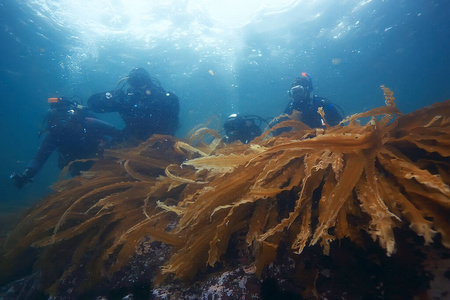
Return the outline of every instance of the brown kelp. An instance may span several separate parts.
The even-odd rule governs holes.
[[[202,128],[196,131],[190,141],[182,141],[166,136],[154,136],[137,147],[107,150],[103,158],[96,161],[92,169],[80,176],[56,183],[54,193],[32,208],[12,232],[2,251],[2,274],[8,274],[30,249],[36,249],[34,266],[47,274],[44,285],[54,292],[58,281],[80,267],[89,275],[92,284],[103,277],[110,276],[126,265],[140,243],[146,239],[161,241],[172,246],[172,253],[162,269],[158,282],[171,274],[178,278],[189,279],[209,265],[214,266],[223,260],[233,234],[242,233],[257,274],[274,260],[281,241],[288,244],[292,255],[300,254],[308,246],[320,244],[325,254],[329,253],[331,241],[347,238],[357,244],[362,243],[361,235],[367,233],[390,255],[396,251],[396,239],[393,229],[407,225],[429,245],[438,233],[443,245],[450,248],[450,101],[435,104],[404,116],[397,109],[391,92],[383,87],[387,105],[348,117],[339,125],[322,129],[310,129],[298,121],[290,120],[278,124],[248,145],[237,142],[226,146],[214,131]],[[281,127],[294,128],[277,136],[271,136],[272,132]],[[289,195],[290,204],[281,206],[279,200]],[[52,268],[44,267],[50,257],[55,257]],[[201,141],[206,134],[212,136],[209,143]]]

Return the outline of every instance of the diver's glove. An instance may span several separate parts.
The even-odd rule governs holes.
[[[30,183],[33,181],[33,180],[30,174],[30,169],[26,169],[22,174],[18,174],[14,172],[10,174],[9,178],[14,180],[14,185],[19,189],[21,189],[25,184]]]

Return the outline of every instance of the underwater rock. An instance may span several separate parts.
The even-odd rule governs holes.
[[[0,299],[5,300],[28,299],[34,299],[45,298],[45,294],[42,289],[41,282],[41,277],[42,275],[39,271],[30,275],[17,280],[13,282],[9,283],[4,286],[0,288]]]
[[[76,293],[75,287],[70,287],[66,281],[54,299],[99,299],[108,300],[128,298],[129,299],[300,299],[379,299],[396,298],[407,299],[427,295],[432,299],[444,299],[450,295],[448,283],[450,271],[450,250],[436,245],[431,247],[420,245],[420,241],[415,241],[415,246],[411,248],[411,239],[418,239],[408,234],[406,230],[397,234],[406,238],[398,240],[399,246],[398,253],[388,258],[381,247],[368,239],[368,249],[364,250],[346,240],[341,243],[334,242],[331,246],[330,256],[323,255],[319,246],[309,248],[299,257],[294,259],[287,255],[288,249],[282,246],[276,260],[266,268],[260,277],[255,275],[256,268],[252,265],[240,265],[241,258],[236,257],[225,271],[219,271],[225,267],[209,270],[189,283],[174,279],[158,287],[151,286],[151,278],[156,274],[145,269],[157,270],[163,263],[161,257],[170,252],[162,243],[146,241],[130,261],[129,266],[118,272],[111,280],[103,282],[92,289],[89,293],[81,295]],[[45,296],[40,284],[41,276],[37,273],[14,282],[0,289],[0,299],[37,299]],[[82,273],[78,279],[73,273],[72,284],[88,279]]]

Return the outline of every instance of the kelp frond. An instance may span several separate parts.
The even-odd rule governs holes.
[[[196,145],[165,136],[155,136],[136,147],[106,151],[104,158],[96,161],[88,177],[79,176],[57,184],[55,192],[33,208],[11,234],[3,250],[2,273],[12,269],[31,246],[42,248],[37,264],[46,257],[45,252],[76,250],[76,254],[54,262],[60,266],[72,266],[61,272],[64,267],[52,269],[47,275],[49,287],[79,267],[98,280],[106,274],[110,276],[128,263],[138,245],[146,239],[158,240],[173,246],[173,251],[162,269],[162,278],[170,273],[181,279],[191,278],[198,272],[223,260],[230,247],[233,234],[242,233],[258,274],[275,259],[280,242],[287,243],[293,255],[301,254],[307,246],[320,245],[325,254],[329,253],[331,241],[346,238],[359,245],[363,240],[362,235],[366,233],[391,255],[396,251],[395,227],[409,227],[429,245],[438,234],[444,246],[450,247],[450,101],[443,102],[403,116],[395,106],[393,93],[383,86],[387,106],[351,116],[337,126],[320,129],[307,129],[300,121],[288,120],[277,125],[272,130],[287,126],[297,128],[271,138],[266,134],[247,145],[237,143],[231,145],[215,144],[211,147],[199,140],[204,134],[213,132],[204,129],[195,132]],[[372,119],[363,125],[359,120],[368,117]],[[290,204],[281,207],[280,202]]]

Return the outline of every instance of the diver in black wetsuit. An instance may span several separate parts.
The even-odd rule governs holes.
[[[125,93],[122,86],[121,88],[111,91],[95,94],[88,99],[88,107],[97,113],[106,112],[118,112],[121,116],[125,123],[124,136],[127,139],[147,140],[153,134],[157,134],[174,135],[179,123],[179,101],[177,96],[170,92],[165,91],[157,80],[150,77],[147,71],[142,68],[133,68],[126,80],[130,87]]]
[[[32,182],[32,178],[38,173],[51,154],[55,149],[59,154],[59,160],[58,165],[61,170],[64,167],[70,162],[77,159],[95,158],[102,155],[105,144],[110,141],[119,141],[121,138],[121,131],[110,124],[92,117],[88,112],[86,108],[69,99],[64,97],[58,98],[49,98],[50,108],[44,122],[46,122],[46,128],[40,134],[47,132],[42,141],[33,159],[29,162],[24,171],[20,174],[12,173],[9,177],[14,180],[15,185],[20,189],[27,183]],[[76,162],[70,166],[70,171],[73,176],[78,174],[80,171],[89,169],[93,162]]]
[[[242,116],[238,114],[231,114],[228,118],[224,125],[225,135],[223,141],[227,143],[231,143],[239,139],[242,143],[247,144],[251,141],[257,136],[261,135],[261,131],[260,127],[262,122],[268,122],[260,117],[252,115],[250,116]]]
[[[316,128],[325,127],[326,124],[333,126],[338,125],[343,118],[343,113],[340,107],[326,99],[313,94],[312,93],[313,87],[312,80],[309,74],[303,72],[300,77],[296,78],[292,83],[289,92],[291,100],[284,112],[289,115],[293,115],[296,111],[301,113],[300,120],[311,128]],[[325,121],[318,112],[319,107],[323,108]]]

